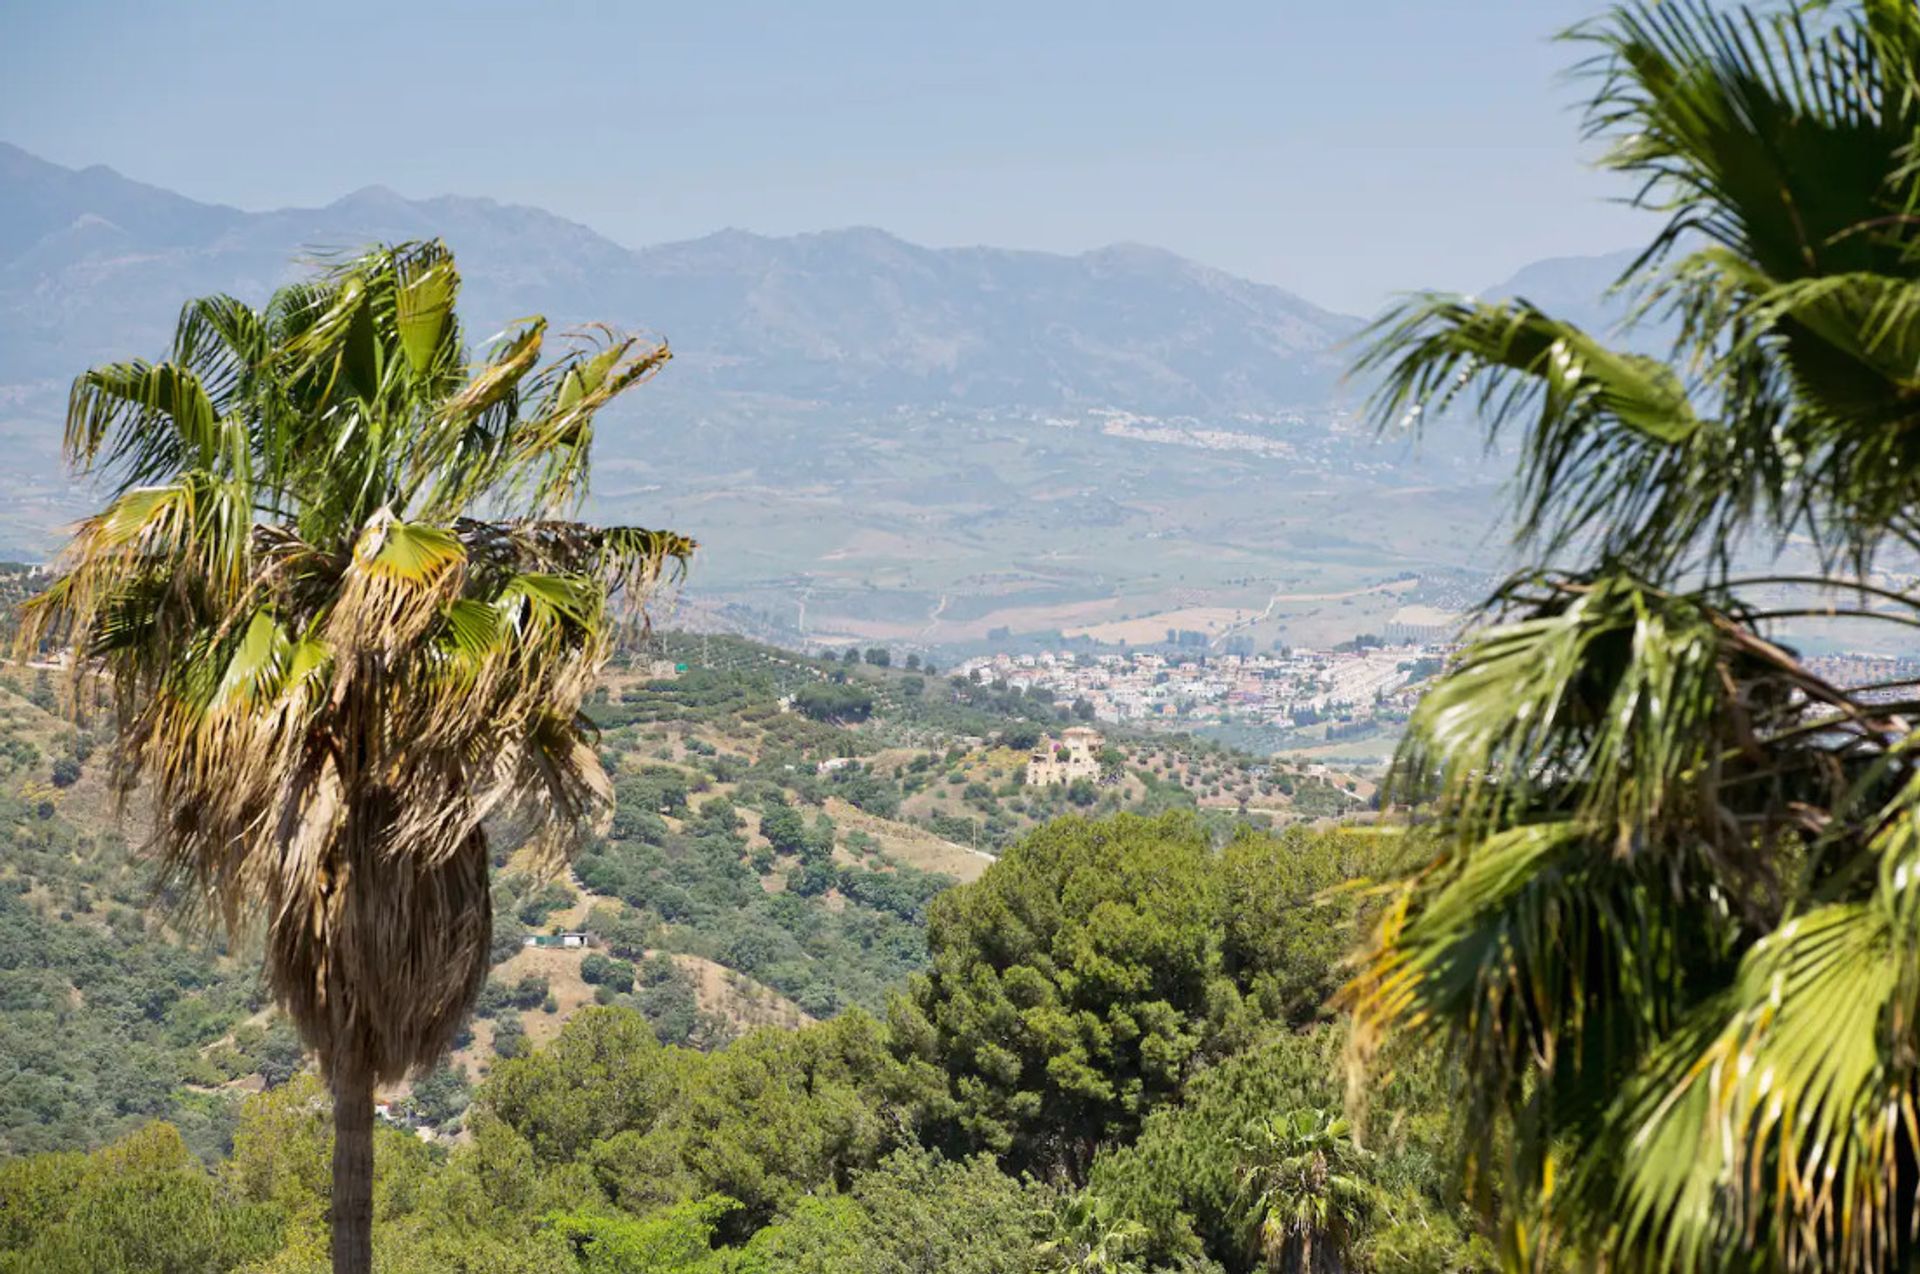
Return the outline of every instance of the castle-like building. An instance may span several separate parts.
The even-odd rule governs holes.
[[[1045,739],[1031,755],[1026,768],[1026,784],[1032,786],[1066,785],[1081,779],[1096,781],[1100,773],[1099,754],[1102,740],[1099,731],[1086,727],[1073,727],[1063,731],[1059,743]]]

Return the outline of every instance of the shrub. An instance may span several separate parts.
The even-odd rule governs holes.
[[[631,963],[594,952],[588,954],[582,961],[581,978],[590,985],[606,988],[616,993],[630,992],[634,986],[635,968]]]

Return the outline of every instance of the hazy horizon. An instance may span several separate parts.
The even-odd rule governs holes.
[[[1568,0],[1501,0],[1446,12],[1404,2],[1336,13],[1319,6],[1230,4],[1169,24],[1162,9],[1060,5],[1038,13],[978,5],[963,15],[903,15],[861,2],[801,18],[753,4],[656,14],[579,5],[546,19],[554,41],[528,40],[520,11],[481,5],[382,10],[389,39],[353,41],[373,20],[306,30],[295,15],[226,4],[164,14],[115,1],[42,14],[0,50],[0,136],[65,167],[108,166],[132,179],[243,210],[319,206],[373,184],[409,197],[476,196],[545,208],[633,248],[735,228],[774,236],[868,224],[929,247],[987,245],[1075,253],[1126,241],[1151,244],[1352,314],[1410,287],[1481,288],[1540,258],[1608,253],[1644,233],[1577,141],[1579,89],[1563,74],[1580,52],[1550,38],[1586,13]]]

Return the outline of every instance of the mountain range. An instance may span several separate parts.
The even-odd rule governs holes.
[[[929,249],[867,227],[775,238],[729,229],[696,240],[632,249],[545,211],[463,196],[408,200],[381,186],[359,190],[323,207],[254,212],[198,202],[97,167],[74,171],[0,144],[0,380],[63,378],[92,360],[160,351],[182,298],[214,290],[254,299],[305,268],[302,259],[378,241],[443,236],[460,255],[469,309],[491,325],[536,311],[564,320],[598,319],[666,335],[676,349],[675,389],[711,388],[831,402],[1053,407],[1108,406],[1159,413],[1269,412],[1317,403],[1336,382],[1344,362],[1335,348],[1358,324],[1275,287],[1249,282],[1154,248],[1120,244],[1073,256],[985,247]]]
[[[597,447],[596,515],[678,527],[709,546],[695,579],[701,596],[763,636],[959,644],[1000,634],[1147,631],[1165,626],[1234,632],[1260,614],[1260,640],[1299,638],[1280,591],[1316,598],[1411,574],[1485,569],[1498,479],[1466,427],[1436,434],[1417,452],[1380,447],[1356,424],[1341,379],[1363,320],[1148,246],[1120,244],[1072,255],[989,247],[928,248],[867,227],[774,238],[730,229],[692,240],[631,249],[549,211],[465,196],[412,199],[372,186],[321,207],[250,211],[198,201],[97,167],[69,169],[0,142],[0,433],[15,461],[0,476],[0,549],[40,556],[89,499],[60,473],[57,444],[66,386],[77,370],[105,360],[163,355],[182,299],[220,291],[254,302],[324,258],[373,242],[441,236],[458,252],[470,335],[481,338],[525,314],[546,313],[560,326],[594,320],[666,336],[677,356],[667,372],[607,415]],[[1592,298],[1619,263],[1597,257],[1541,263],[1491,290],[1605,319]],[[1389,622],[1356,601],[1340,623]]]

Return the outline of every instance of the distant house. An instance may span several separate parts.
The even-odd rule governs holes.
[[[582,931],[568,931],[555,934],[529,934],[523,940],[523,946],[527,948],[546,949],[578,949],[590,947],[595,943],[592,934]]]
[[[835,757],[820,761],[816,767],[816,773],[823,775],[830,774],[855,764],[855,759],[847,757]]]
[[[1026,768],[1026,784],[1030,786],[1068,785],[1081,779],[1098,780],[1100,773],[1099,753],[1102,743],[1100,732],[1086,727],[1074,727],[1063,731],[1058,744],[1046,739],[1031,755]]]

